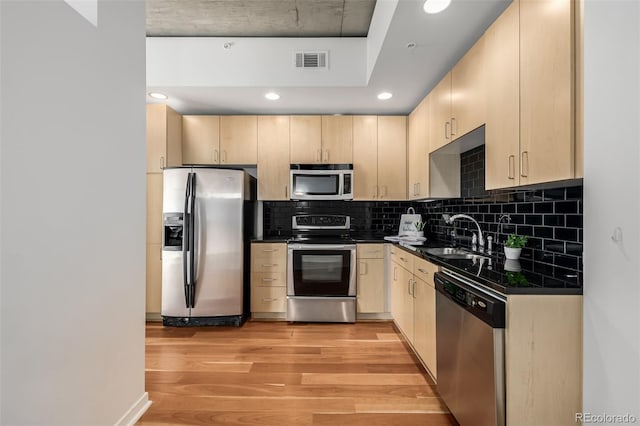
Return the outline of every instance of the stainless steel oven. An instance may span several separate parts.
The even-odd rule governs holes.
[[[293,230],[306,230],[306,234],[300,235],[288,242],[287,273],[287,321],[324,322],[355,322],[356,312],[356,246],[347,235],[336,233],[340,230],[348,231],[349,221],[343,216],[332,216],[307,215],[294,217]]]

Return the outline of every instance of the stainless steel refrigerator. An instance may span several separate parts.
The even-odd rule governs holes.
[[[163,194],[162,299],[161,313],[164,325],[174,326],[193,325],[241,325],[248,313],[248,266],[245,261],[248,251],[248,239],[253,236],[255,179],[241,170],[204,168],[198,167],[182,167],[164,169]]]

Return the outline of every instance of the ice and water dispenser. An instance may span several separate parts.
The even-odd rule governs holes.
[[[183,237],[183,228],[184,222],[183,213],[163,213],[163,250],[169,250],[182,251]]]

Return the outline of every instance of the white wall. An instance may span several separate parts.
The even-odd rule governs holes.
[[[586,0],[584,9],[585,47],[585,140],[584,221],[585,246],[584,257],[584,411],[598,415],[616,415],[633,414],[640,423],[640,257],[639,253],[640,193],[640,1]],[[622,241],[616,245],[610,238],[617,226],[622,229]]]
[[[99,1],[97,29],[62,0],[31,1],[0,1],[1,100],[0,163],[0,244],[1,410],[0,424],[75,425],[114,425],[133,407],[145,402],[144,381],[145,187],[145,11],[142,0]]]

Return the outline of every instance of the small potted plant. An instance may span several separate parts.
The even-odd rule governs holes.
[[[416,236],[419,237],[424,237],[424,232],[425,222],[423,222],[417,221],[419,222],[415,222],[414,225],[416,229]]]
[[[510,234],[507,239],[504,245],[504,250],[506,258],[515,260],[519,259],[521,252],[522,248],[526,245],[528,238],[527,236],[522,236],[515,234]]]

